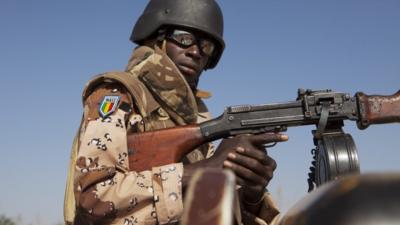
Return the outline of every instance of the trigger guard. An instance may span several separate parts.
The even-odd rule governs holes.
[[[273,142],[275,143],[269,144],[264,145],[264,148],[269,148],[274,147],[277,143],[278,142]]]

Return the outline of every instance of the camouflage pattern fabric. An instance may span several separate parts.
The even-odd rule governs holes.
[[[71,218],[75,218],[73,224],[119,224],[123,225],[144,224],[170,224],[178,221],[183,211],[181,179],[183,172],[183,163],[177,163],[154,168],[150,171],[137,172],[129,170],[126,135],[133,132],[141,132],[200,122],[210,119],[211,116],[202,100],[193,93],[183,76],[164,52],[157,48],[140,47],[134,51],[125,72],[111,72],[100,75],[92,79],[87,85],[83,94],[84,114],[80,130],[71,155],[71,168],[75,169],[69,171],[69,177],[74,180],[67,185],[65,206],[66,222],[71,223]],[[99,115],[99,107],[105,96],[120,96],[117,109],[110,115],[104,118]],[[184,159],[184,163],[191,163],[212,156],[214,149],[213,144],[207,144],[192,152]],[[276,219],[277,211],[267,195],[265,204],[260,213],[259,224],[268,224]],[[73,194],[68,192],[74,190]]]
[[[100,86],[85,100],[85,111],[83,127],[81,134],[75,170],[75,197],[77,208],[77,216],[75,220],[75,224],[156,224],[165,224],[178,220],[182,209],[182,198],[180,182],[182,176],[183,168],[181,163],[173,164],[154,168],[150,171],[137,172],[129,171],[126,141],[127,132],[142,123],[141,116],[135,113],[119,109],[110,116],[101,119],[98,114],[98,106],[103,96],[114,95],[121,96],[122,102],[130,102],[129,96],[119,85],[111,84]]]
[[[120,76],[130,76],[121,79],[126,79],[137,82],[140,74],[119,73],[115,72],[105,74],[89,83],[84,93],[84,116],[79,137],[74,178],[76,209],[76,215],[74,224],[91,224],[95,223],[108,224],[164,224],[176,222],[182,213],[182,206],[181,180],[183,169],[182,163],[167,165],[139,173],[129,171],[127,158],[126,135],[130,132],[140,132],[174,126],[188,122],[196,122],[198,115],[200,120],[211,118],[206,111],[198,113],[197,103],[202,100],[195,98],[180,74],[178,74],[179,80],[177,87],[183,85],[187,90],[183,89],[172,92],[165,89],[159,91],[152,89],[151,96],[146,89],[154,80],[151,76],[147,76],[149,82],[144,86],[138,83],[133,84],[136,94],[129,93],[120,78]],[[130,106],[130,110],[126,111],[118,109],[105,119],[99,116],[99,106],[104,96],[121,96],[120,104],[125,103]],[[161,105],[169,109],[165,110],[152,97],[156,91],[169,103]],[[203,153],[197,149],[189,161],[195,161],[204,158]],[[182,112],[169,115],[166,110],[181,110]],[[169,96],[169,94],[183,93],[177,96]],[[148,65],[154,65],[153,61],[148,60]],[[187,93],[192,94],[187,97]]]
[[[196,115],[198,111],[196,99],[192,91],[183,76],[175,65],[157,46],[154,50],[150,48],[141,47],[139,51],[148,51],[143,55],[147,56],[146,60],[140,62],[135,66],[126,68],[129,72],[141,80],[151,92],[156,99],[159,99],[165,109],[170,113],[174,115],[174,119],[178,117],[182,118],[186,124],[192,123],[196,123]],[[135,57],[131,60],[135,61]],[[154,53],[149,52],[154,51]]]

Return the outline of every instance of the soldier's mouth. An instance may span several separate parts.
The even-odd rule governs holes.
[[[198,71],[196,67],[189,65],[184,64],[180,64],[178,67],[183,74],[185,74],[189,75],[194,76],[198,74]]]

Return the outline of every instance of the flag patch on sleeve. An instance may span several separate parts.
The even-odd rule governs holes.
[[[105,96],[103,100],[100,105],[99,110],[100,115],[103,117],[105,117],[113,113],[116,109],[120,100],[120,96]]]

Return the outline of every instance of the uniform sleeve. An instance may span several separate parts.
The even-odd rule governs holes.
[[[242,211],[243,217],[247,217],[247,221],[251,221],[250,223],[253,225],[277,225],[279,219],[280,213],[278,209],[269,192],[266,192],[263,198],[259,204],[261,204],[260,209],[258,215],[253,215],[246,211],[246,207],[244,203],[242,206]]]
[[[269,225],[274,225],[278,224],[278,220],[280,215],[280,213],[277,207],[270,194],[269,192],[265,193],[261,208],[259,214],[256,216],[262,221],[264,221]],[[260,222],[259,224],[263,224],[264,223]]]
[[[98,221],[122,221],[115,224],[133,224],[137,223],[154,224],[157,220],[159,224],[164,224],[178,220],[182,212],[182,196],[181,179],[183,171],[183,167],[181,163],[167,165],[153,168],[149,171],[138,172],[129,170],[127,142],[127,125],[131,123],[128,119],[135,115],[134,108],[125,106],[132,106],[132,101],[127,93],[122,87],[115,84],[107,84],[98,88],[85,100],[84,119],[80,136],[80,143],[75,171],[75,197],[79,218],[94,223]],[[110,114],[102,118],[99,112]],[[137,115],[132,123],[140,122]],[[118,102],[107,101],[106,99],[118,99]],[[112,103],[116,104],[115,108]]]

